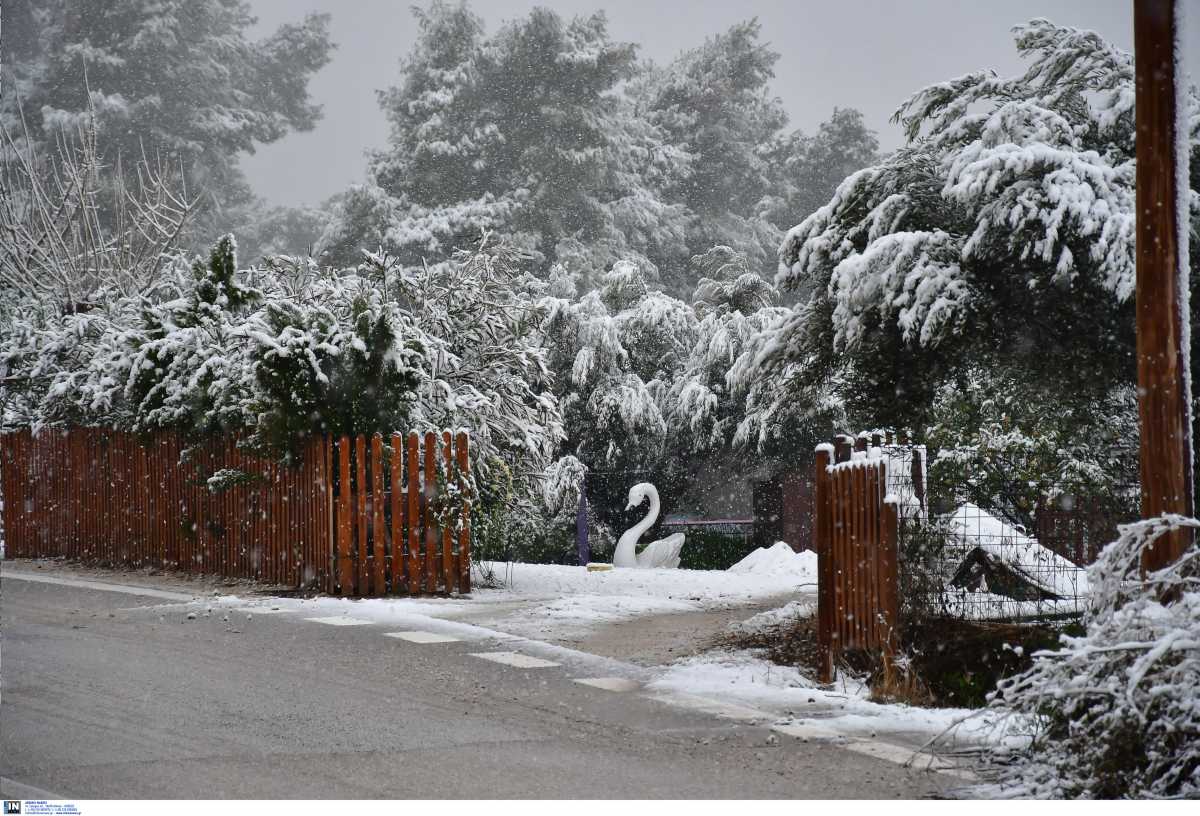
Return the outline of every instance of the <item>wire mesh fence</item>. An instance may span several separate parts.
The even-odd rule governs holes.
[[[1096,484],[1088,491],[1057,490],[1048,496],[1023,482],[1024,494],[996,482],[1017,477],[1001,463],[987,463],[991,480],[964,478],[961,469],[939,469],[936,456],[920,446],[884,446],[881,452],[888,461],[887,491],[897,498],[901,593],[906,615],[947,617],[983,621],[1050,620],[1077,617],[1089,603],[1089,587],[1086,569],[1117,533],[1117,526],[1138,517],[1138,488],[1136,484]]]

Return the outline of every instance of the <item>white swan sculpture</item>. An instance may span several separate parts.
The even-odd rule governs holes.
[[[636,552],[637,543],[646,530],[653,525],[659,514],[660,500],[656,488],[651,483],[639,483],[632,487],[629,493],[629,501],[626,511],[641,504],[648,496],[650,503],[649,511],[645,517],[621,536],[614,552],[613,567],[656,568],[678,568],[680,563],[680,553],[685,542],[685,534],[677,533],[650,543],[640,553]]]

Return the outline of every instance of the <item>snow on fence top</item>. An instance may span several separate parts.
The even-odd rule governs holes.
[[[897,504],[901,514],[911,517],[924,514],[923,489],[918,489],[918,481],[921,486],[927,484],[926,469],[926,449],[924,445],[893,444],[869,445],[863,450],[852,450],[848,461],[834,462],[827,466],[827,472],[832,474],[842,470],[884,465],[887,480],[885,501]],[[829,443],[820,443],[815,449],[818,453],[823,452],[835,456],[835,446]],[[919,476],[914,480],[914,456],[918,459]]]

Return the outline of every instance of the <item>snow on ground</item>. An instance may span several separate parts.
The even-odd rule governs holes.
[[[504,633],[550,640],[578,637],[596,627],[647,616],[719,610],[757,604],[768,598],[782,598],[815,592],[815,557],[810,553],[795,554],[784,543],[755,551],[732,570],[620,569],[592,572],[578,566],[484,562],[484,570],[493,573],[502,584],[494,588],[482,587],[477,579],[471,598],[408,598],[346,599],[321,597],[304,600],[273,599],[272,603],[288,610],[326,617],[347,616],[383,623],[419,623],[433,620],[465,622]],[[228,596],[221,599],[221,605],[251,605],[243,599]]]
[[[729,570],[645,569],[621,568],[592,572],[578,566],[484,562],[504,584],[497,588],[476,589],[471,603],[521,607],[493,622],[498,628],[510,627],[530,636],[551,637],[578,634],[594,626],[652,615],[695,612],[751,605],[768,598],[815,592],[815,556],[809,553],[795,554],[783,543],[770,549],[758,549]]]
[[[953,728],[954,747],[967,748],[1000,738],[992,721],[970,709],[945,708],[939,709],[876,703],[869,700],[869,690],[863,681],[839,675],[832,687],[822,688],[794,667],[781,666],[763,659],[751,650],[710,652],[681,660],[667,668],[648,685],[653,690],[728,699],[773,714],[789,725],[814,725],[847,737],[875,737],[916,749]]]
[[[815,599],[806,598],[799,600],[791,601],[783,606],[759,613],[746,620],[736,624],[732,628],[739,633],[750,634],[764,632],[789,623],[813,616],[816,612],[816,606]]]

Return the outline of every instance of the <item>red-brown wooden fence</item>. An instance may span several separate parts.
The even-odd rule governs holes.
[[[328,444],[333,479],[330,491],[334,569],[330,570],[327,590],[334,593],[360,595],[400,593],[470,592],[470,502],[464,502],[461,516],[452,524],[440,525],[435,513],[440,471],[442,480],[455,480],[455,470],[465,475],[469,472],[468,434],[437,433],[394,435],[386,441],[380,436],[341,438]]]
[[[64,557],[90,563],[174,569],[300,587],[318,587],[335,594],[352,595],[470,591],[470,503],[463,503],[460,521],[441,530],[430,507],[437,508],[438,456],[444,457],[442,474],[468,473],[469,442],[466,432],[418,435],[310,439],[292,465],[248,455],[227,438],[189,447],[173,432],[144,436],[96,428],[13,432],[0,436],[0,487],[8,557]],[[223,471],[228,478],[209,487],[209,478]]]
[[[821,682],[832,682],[834,666],[843,651],[852,649],[881,650],[886,657],[894,653],[899,604],[897,549],[897,506],[887,498],[887,462],[878,453],[878,442],[872,450],[860,436],[858,452],[851,455],[847,439],[838,439],[839,448],[825,444],[816,449],[814,538],[818,555],[818,640]]]

